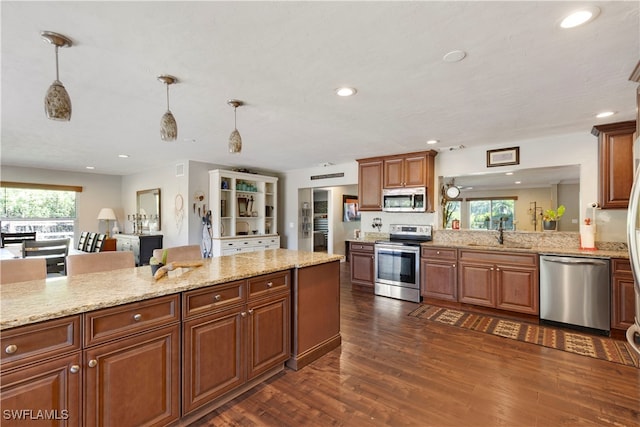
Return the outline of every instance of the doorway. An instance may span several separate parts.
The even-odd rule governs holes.
[[[328,252],[329,230],[329,191],[324,189],[314,189],[312,193],[313,209],[313,252]]]

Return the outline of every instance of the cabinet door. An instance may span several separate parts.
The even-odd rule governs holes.
[[[1,377],[1,406],[3,411],[2,426],[41,426],[45,425],[76,426],[82,425],[81,402],[81,353],[79,352],[42,363],[38,363],[4,373]],[[49,417],[46,421],[41,418],[37,419],[39,410]]]
[[[635,296],[633,275],[615,274],[613,278],[612,289],[613,296],[612,301],[612,314],[611,327],[617,329],[626,329],[634,323],[635,309]]]
[[[421,156],[407,157],[404,161],[404,187],[426,187],[427,185],[426,179],[427,175],[427,165],[426,156],[422,155]]]
[[[627,209],[633,180],[634,169],[633,160],[633,145],[635,138],[636,121],[630,121],[606,125],[596,126],[592,132],[598,134],[599,142],[599,202],[602,209]]]
[[[495,307],[495,298],[493,288],[493,280],[494,268],[493,264],[459,262],[459,302],[473,304],[482,306]]]
[[[424,260],[421,260],[421,293],[423,297],[433,298],[451,301],[457,301],[457,270],[455,261],[444,261]]]
[[[84,350],[85,408],[85,426],[105,426],[132,427],[166,425],[178,419],[180,404],[179,399],[180,387],[179,378],[180,360],[179,325],[171,326],[100,345]]]
[[[262,373],[285,362],[290,356],[290,331],[289,327],[290,319],[289,309],[290,305],[290,298],[288,292],[279,296],[250,303],[248,307],[248,332],[247,336],[248,352],[248,369],[247,376],[249,380]]]
[[[184,322],[183,329],[183,413],[185,414],[211,401],[232,389],[244,383],[246,375],[244,368],[245,364],[245,352],[243,320],[247,315],[244,307],[228,310],[215,314],[197,318]]]
[[[383,164],[381,160],[366,162],[359,163],[358,191],[359,197],[359,209],[362,211],[380,211],[382,207],[382,190],[383,168]]]
[[[371,252],[355,252],[352,247],[350,256],[351,256],[350,265],[351,263],[351,279],[352,285],[355,285],[363,290],[365,290],[373,292],[374,280],[374,254]]]
[[[539,310],[538,275],[537,268],[517,267],[501,265],[497,265],[495,270],[496,286],[496,308],[517,312],[532,314],[538,314]]]
[[[393,158],[389,159],[384,159],[384,181],[383,188],[400,188],[405,186],[404,162],[404,158]]]

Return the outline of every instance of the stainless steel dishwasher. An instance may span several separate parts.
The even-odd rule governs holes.
[[[574,257],[547,255],[540,255],[540,319],[572,325],[595,329],[608,335],[610,331],[610,292],[609,259],[585,257]]]

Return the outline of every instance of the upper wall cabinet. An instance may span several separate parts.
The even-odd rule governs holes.
[[[382,188],[426,187],[428,195],[427,200],[428,204],[427,211],[432,212],[434,208],[435,182],[434,175],[434,159],[437,154],[435,150],[388,156],[363,159],[359,159],[359,207],[361,211],[382,211]]]
[[[616,123],[594,126],[591,133],[598,137],[599,169],[599,187],[598,191],[599,203],[602,209],[627,209],[634,175],[633,154],[633,144],[635,139],[636,121],[625,121]]]

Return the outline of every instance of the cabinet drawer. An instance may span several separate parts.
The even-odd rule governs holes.
[[[3,371],[19,365],[42,360],[54,356],[80,349],[80,316],[73,316],[68,318],[57,319],[7,330],[1,333],[2,342],[1,367]]]
[[[180,320],[179,301],[179,295],[170,295],[149,300],[127,304],[115,307],[98,310],[84,314],[84,343],[88,346],[97,344],[156,327],[166,325],[172,322]]]
[[[431,247],[427,248],[423,247],[421,250],[421,258],[440,259],[450,259],[455,260],[457,257],[457,249],[453,248]]]
[[[289,270],[285,272],[281,272],[270,274],[248,279],[249,298],[253,298],[267,295],[276,292],[287,290],[290,286],[290,275]]]
[[[613,258],[611,259],[612,265],[612,272],[615,274],[632,274],[631,266],[630,264],[630,260],[626,259],[621,259]]]
[[[477,261],[498,264],[511,264],[529,266],[537,266],[538,262],[538,255],[530,253],[502,252],[493,252],[478,250],[467,250],[466,249],[458,251],[458,258],[460,262],[467,261]]]
[[[240,304],[246,302],[246,281],[242,280],[220,285],[216,285],[202,289],[185,292],[183,296],[183,318],[187,319],[196,315],[206,313],[236,304]]]
[[[352,242],[350,246],[350,250],[352,251],[367,252],[373,252],[374,250],[374,245],[372,244],[354,243]]]

